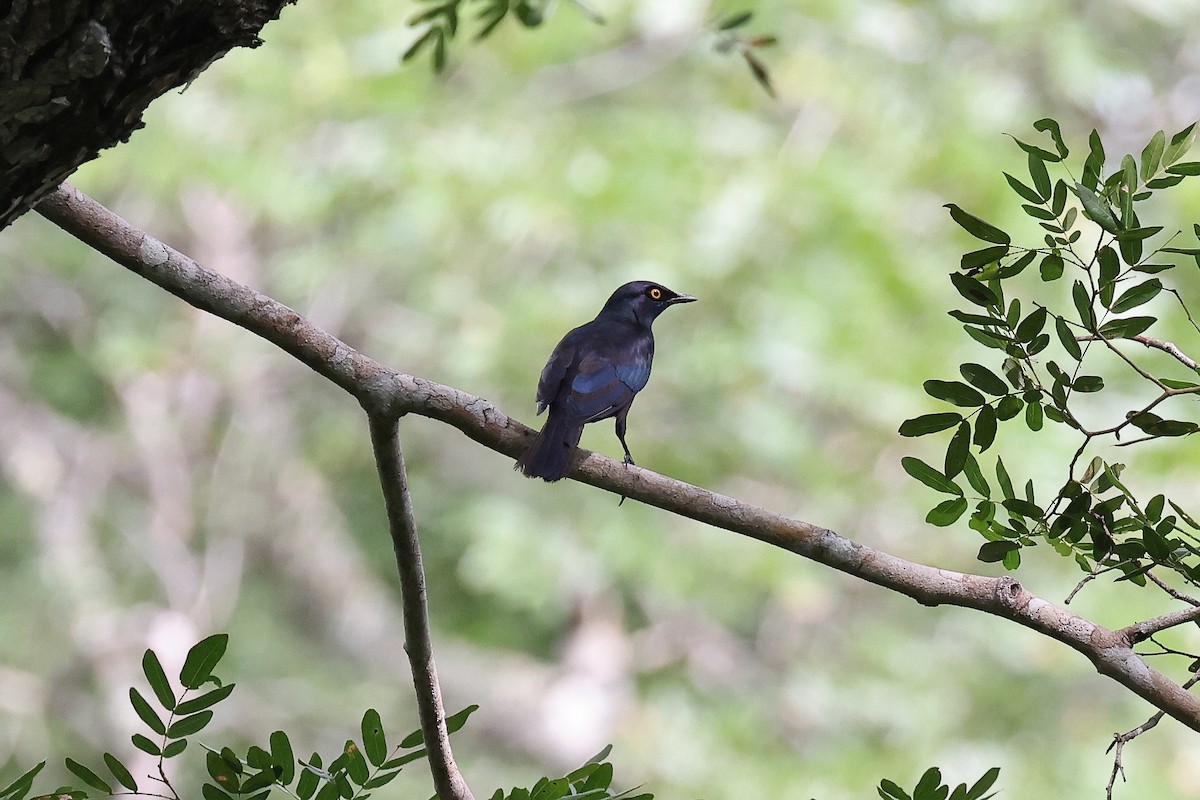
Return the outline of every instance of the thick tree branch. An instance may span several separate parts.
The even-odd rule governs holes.
[[[1200,731],[1200,700],[1138,657],[1127,638],[1026,591],[1016,580],[960,573],[915,563],[857,543],[824,528],[789,518],[649,471],[581,450],[570,474],[570,478],[773,545],[908,596],[925,605],[947,604],[975,609],[1014,621],[1070,646],[1086,656],[1097,669],[1193,729]],[[211,271],[142,232],[73,188],[63,185],[37,207],[45,217],[115,261],[197,307],[209,311],[266,338],[355,396],[370,415],[392,416],[413,413],[446,422],[492,450],[515,458],[534,433],[486,400],[440,384],[383,367],[276,301]]]
[[[420,723],[428,753],[428,759],[438,797],[444,800],[475,800],[455,762],[449,739],[430,635],[425,576],[405,466],[398,433],[398,420],[393,416],[370,415],[369,420],[370,434],[384,499],[401,585],[405,646],[410,662],[416,694]]]
[[[83,163],[104,149],[127,139],[142,123],[142,114],[152,101],[171,89],[188,83],[209,65],[234,47],[254,47],[261,43],[258,34],[291,0],[126,0],[27,0],[0,4],[0,146],[0,230],[29,209]]]

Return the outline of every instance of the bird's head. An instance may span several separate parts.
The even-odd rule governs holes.
[[[675,292],[660,284],[649,281],[634,281],[620,287],[610,296],[600,315],[630,317],[644,325],[650,326],[654,319],[671,305],[697,301],[695,297]]]

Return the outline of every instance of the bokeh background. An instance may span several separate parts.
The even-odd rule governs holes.
[[[276,297],[383,363],[484,396],[532,425],[535,379],[558,336],[591,316],[620,282],[649,277],[702,299],[659,320],[656,374],[631,415],[629,441],[640,464],[813,522],[916,561],[998,575],[973,559],[980,540],[964,527],[932,529],[922,519],[937,498],[899,470],[902,454],[938,461],[937,442],[899,439],[902,419],[938,409],[919,384],[982,356],[945,313],[957,300],[945,277],[971,243],[941,208],[953,201],[1038,242],[1000,174],[1024,170],[1025,157],[1003,134],[1032,137],[1031,121],[1053,115],[1077,148],[1096,126],[1115,155],[1138,151],[1156,129],[1182,129],[1200,110],[1200,5],[1195,0],[916,2],[845,0],[758,3],[750,31],[780,38],[764,53],[779,99],[767,98],[738,59],[715,53],[705,20],[740,8],[671,0],[594,0],[609,24],[597,27],[566,2],[538,32],[506,23],[483,45],[456,42],[444,77],[398,59],[411,41],[410,6],[358,0],[302,0],[264,30],[264,47],[233,53],[149,110],[144,130],[78,172],[73,182],[133,222],[210,266]],[[189,645],[215,630],[232,634],[223,675],[239,687],[206,736],[261,743],[276,727],[288,730],[298,750],[335,752],[372,704],[396,733],[416,727],[402,644],[392,557],[363,417],[353,400],[261,340],[183,305],[29,214],[0,237],[0,769],[0,783],[49,756],[48,783],[67,779],[62,756],[88,760],[109,749],[145,769],[127,737],[139,727],[126,698],[147,645],[177,667]],[[1102,797],[1110,734],[1140,724],[1152,711],[1061,645],[977,612],[927,608],[778,551],[578,485],[524,481],[506,460],[432,420],[409,419],[401,425],[427,560],[435,641],[448,707],[483,706],[457,738],[457,756],[478,795],[574,767],[611,741],[620,781],[671,798],[863,798],[883,776],[910,785],[931,764],[955,781],[1000,765],[1003,798]],[[1125,798],[1200,798],[1200,739],[1169,721],[1127,748]],[[1198,501],[1195,447],[1189,439],[1140,456],[1138,485]],[[1113,628],[1167,608],[1133,586],[1088,588],[1072,605]],[[1032,440],[1001,432],[1018,471],[1052,482],[1075,441],[1055,430]],[[1018,575],[1033,591],[1061,602],[1080,574],[1040,547]],[[1154,209],[1163,224],[1188,228],[1200,215],[1200,195],[1185,183]],[[426,798],[431,783],[417,767],[378,796]],[[610,423],[586,432],[583,446],[619,455]]]

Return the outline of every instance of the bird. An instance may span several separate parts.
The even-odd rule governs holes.
[[[540,376],[536,398],[538,415],[549,410],[546,422],[532,444],[519,457],[514,468],[526,476],[552,482],[563,478],[570,469],[571,459],[586,424],[615,417],[616,434],[624,451],[624,464],[635,464],[625,439],[627,416],[633,400],[648,382],[654,353],[653,322],[663,311],[674,305],[693,302],[698,298],[672,291],[659,283],[644,280],[627,283],[616,289],[593,320],[569,331],[555,347]]]

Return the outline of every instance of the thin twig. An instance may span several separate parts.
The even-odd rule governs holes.
[[[1132,340],[1140,343],[1149,348],[1158,349],[1169,354],[1181,363],[1193,370],[1200,370],[1200,363],[1183,353],[1175,344],[1144,335],[1132,336]]]
[[[1196,599],[1177,590],[1167,584],[1160,578],[1151,571],[1145,573],[1147,578],[1157,585],[1159,588],[1172,597],[1176,599],[1194,606],[1200,606],[1200,600]]]
[[[475,800],[455,762],[450,745],[430,634],[425,576],[405,466],[398,433],[398,420],[391,416],[369,415],[370,435],[383,493],[391,537],[401,584],[402,612],[405,635],[405,649],[409,658],[416,695],[420,723],[428,752],[428,759],[438,797],[444,800]]]
[[[1122,734],[1114,734],[1113,741],[1106,752],[1114,752],[1114,762],[1110,778],[1106,790],[1106,800],[1112,800],[1114,786],[1118,775],[1125,781],[1123,765],[1121,759],[1124,745],[1138,736],[1155,727],[1164,718],[1164,711],[1159,711],[1153,715],[1144,723]],[[1181,687],[1186,690],[1200,681],[1200,673],[1196,673]]]
[[[1028,592],[1016,579],[960,573],[916,563],[853,541],[830,530],[795,519],[582,449],[575,457],[568,477],[685,517],[750,537],[931,605],[945,604],[975,609],[1010,620],[1070,646],[1088,658],[1098,670],[1194,730],[1200,731],[1200,701],[1136,654],[1117,633]],[[212,271],[134,227],[98,203],[65,184],[40,203],[36,209],[50,221],[128,269],[194,305],[258,334],[352,394],[369,414],[396,417],[409,412],[450,424],[484,446],[515,459],[536,434],[487,400],[429,380],[391,370],[360,353],[277,301]]]
[[[1163,630],[1200,619],[1200,607],[1191,606],[1148,620],[1132,624],[1116,632],[1125,638],[1131,645],[1141,642]]]

